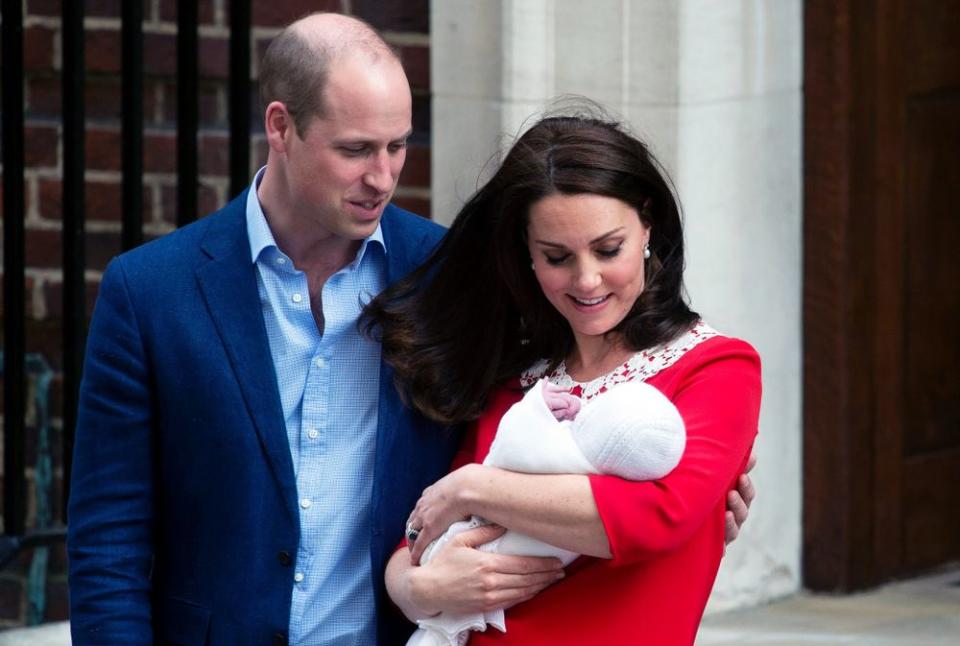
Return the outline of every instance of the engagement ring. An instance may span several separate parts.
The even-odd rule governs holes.
[[[411,523],[407,523],[405,533],[406,538],[409,543],[414,543],[417,539],[421,530],[414,528]]]

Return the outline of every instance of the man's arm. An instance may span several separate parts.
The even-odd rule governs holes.
[[[150,594],[150,576],[153,554],[154,475],[152,425],[152,398],[145,351],[120,260],[114,260],[104,274],[90,330],[80,397],[69,509],[68,538],[71,629],[74,644],[150,644],[152,640]]]
[[[755,497],[755,491],[752,480],[748,474],[755,467],[757,460],[755,453],[751,453],[745,472],[737,478],[736,489],[727,493],[727,510],[725,516],[725,544],[728,545],[736,540],[742,527],[748,518],[750,505]]]

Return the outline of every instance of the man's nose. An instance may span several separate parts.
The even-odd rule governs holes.
[[[370,158],[370,163],[364,176],[364,182],[379,193],[387,193],[393,188],[394,178],[391,167],[389,155],[386,151],[381,151]]]

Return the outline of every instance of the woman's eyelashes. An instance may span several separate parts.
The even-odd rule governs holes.
[[[621,251],[624,243],[621,241],[614,246],[597,248],[593,252],[602,259],[610,259],[618,256]],[[559,255],[545,253],[544,256],[548,264],[556,266],[563,264],[571,258],[573,254],[567,253],[557,254]]]
[[[612,258],[617,256],[620,252],[623,246],[623,242],[620,242],[615,245],[616,246],[604,248],[598,248],[595,252],[600,256],[606,258]]]

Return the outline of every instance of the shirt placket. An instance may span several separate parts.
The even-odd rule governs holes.
[[[325,451],[323,431],[327,428],[329,403],[329,367],[327,357],[322,353],[322,339],[315,345],[311,356],[309,348],[304,359],[308,359],[300,413],[300,425],[295,437],[291,437],[291,451],[294,461],[301,530],[301,539],[294,574],[294,610],[309,597],[309,590],[312,584],[308,577],[315,548],[311,543],[311,537],[316,536],[317,521],[315,507],[320,495],[318,475],[322,470],[317,467]],[[302,326],[315,326],[311,309],[306,275],[296,271],[296,281],[290,297]]]

